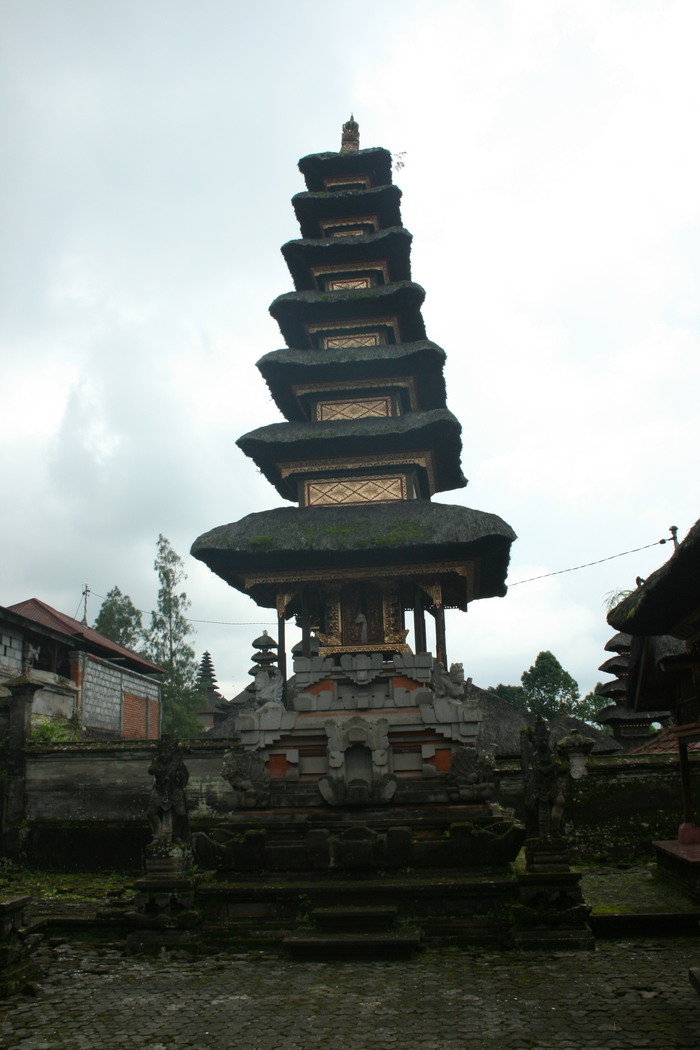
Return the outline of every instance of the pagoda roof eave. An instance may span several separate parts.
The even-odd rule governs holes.
[[[364,262],[387,262],[391,281],[407,281],[411,279],[410,254],[412,234],[403,227],[397,226],[358,236],[341,238],[316,238],[296,239],[287,242],[280,248],[297,290],[310,290],[315,287],[310,270],[310,266],[337,265]]]
[[[632,636],[622,632],[617,632],[604,646],[605,651],[620,653],[629,652],[632,642]]]
[[[351,152],[327,152],[307,155],[298,160],[298,166],[305,179],[307,187],[310,191],[319,191],[324,189],[323,179],[337,175],[358,174],[369,174],[376,186],[392,183],[392,157],[390,151],[382,147],[374,147]]]
[[[620,654],[607,659],[599,666],[598,670],[611,674],[618,675],[626,674],[629,669],[630,662],[630,658],[628,654]]]
[[[439,449],[439,455],[434,455],[435,491],[445,491],[466,486],[467,482],[461,470],[461,424],[447,408],[408,413],[404,416],[321,422],[287,422],[268,425],[247,433],[238,439],[237,444],[254,462],[283,498],[296,499],[295,488],[289,477],[282,478],[278,467],[282,463],[317,461],[319,473],[325,463],[327,471],[337,471],[338,457],[356,457],[398,453],[424,453]]]
[[[427,339],[409,343],[388,344],[372,347],[341,348],[328,350],[282,349],[270,352],[257,362],[257,366],[265,380],[276,404],[287,420],[304,418],[292,387],[310,383],[321,384],[325,381],[346,382],[370,380],[379,383],[393,377],[412,377],[415,381],[419,409],[444,408],[446,395],[443,371],[446,354],[441,348]]]
[[[475,598],[503,596],[511,543],[516,537],[512,529],[499,516],[467,508],[419,500],[360,506],[309,508],[283,508],[251,514],[239,521],[219,527],[197,538],[190,552],[229,584],[250,595],[245,577],[255,573],[298,572],[300,580],[313,571],[371,570],[373,566],[415,565],[416,577],[430,576],[431,564],[478,562]]]
[[[599,685],[595,691],[596,695],[604,698],[611,699],[621,696],[626,696],[629,683],[627,679],[619,679],[615,679]]]
[[[301,347],[309,344],[308,325],[325,325],[334,326],[376,320],[379,325],[385,317],[398,318],[401,340],[407,342],[426,339],[426,334],[421,309],[425,296],[425,290],[415,282],[397,282],[369,289],[328,292],[306,291],[286,293],[276,298],[269,307],[269,311],[278,324],[288,347]]]
[[[313,238],[321,236],[320,221],[326,219],[362,217],[371,215],[377,217],[381,228],[401,226],[400,200],[402,195],[398,185],[384,185],[366,190],[347,190],[298,193],[291,199],[303,238]]]

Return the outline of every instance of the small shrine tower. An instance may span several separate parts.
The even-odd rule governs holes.
[[[447,669],[444,608],[466,609],[471,600],[505,595],[505,579],[513,530],[496,515],[432,501],[436,494],[467,485],[460,466],[461,425],[445,405],[444,350],[427,339],[421,311],[425,293],[410,277],[410,233],[401,225],[400,191],[392,182],[392,155],[384,148],[360,149],[358,124],[352,118],[344,125],[340,152],[307,155],[298,162],[308,189],[292,198],[302,235],[281,248],[296,290],[275,299],[270,308],[287,346],[264,356],[257,364],[286,422],[259,427],[237,441],[283,498],[298,506],[256,513],[202,535],[191,552],[231,585],[277,613],[280,673],[286,678],[285,623],[293,615],[302,628],[302,655],[335,660],[354,654],[372,654],[389,663],[396,655],[427,652],[426,614],[434,620],[435,659]]]

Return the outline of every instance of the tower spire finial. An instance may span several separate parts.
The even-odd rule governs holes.
[[[355,120],[352,112],[350,119],[342,125],[341,153],[358,152],[360,141],[359,130],[359,126]]]

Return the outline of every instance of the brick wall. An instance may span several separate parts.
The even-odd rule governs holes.
[[[157,739],[158,733],[159,685],[153,680],[88,655],[84,663],[81,693],[83,726],[88,730],[97,730],[117,737],[122,735],[129,739]]]
[[[146,697],[124,692],[123,696],[122,717],[122,738],[133,740],[153,740],[158,738],[159,714],[159,706],[157,702]]]

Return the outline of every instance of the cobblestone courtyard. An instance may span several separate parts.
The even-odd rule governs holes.
[[[89,949],[66,944],[39,950],[45,970],[37,997],[15,996],[3,1003],[0,1046],[9,1050],[127,1050],[206,1050],[313,1050],[323,1048],[373,1050],[397,1046],[428,1050],[560,1050],[600,1050],[649,1047],[659,1050],[700,1047],[700,1001],[688,983],[687,970],[700,961],[700,940],[601,942],[594,952],[576,954],[476,952],[427,953],[403,962],[291,963],[274,956],[255,953],[188,959],[167,955],[153,959],[126,957],[116,946]]]

